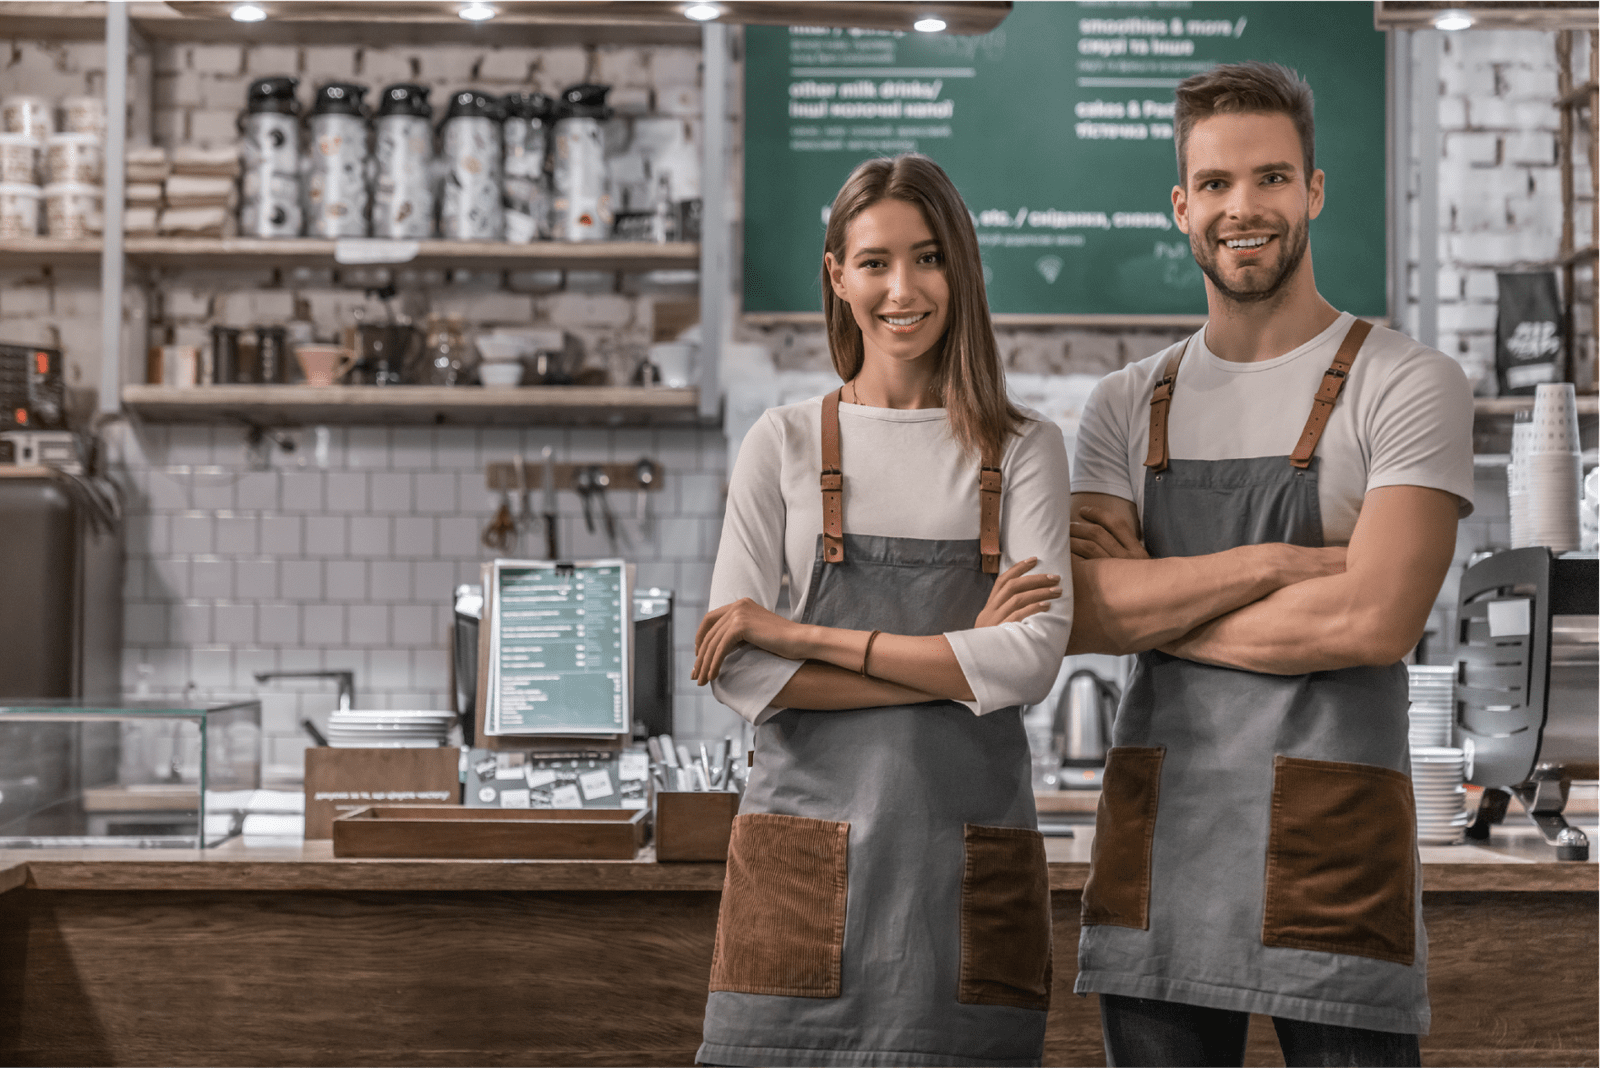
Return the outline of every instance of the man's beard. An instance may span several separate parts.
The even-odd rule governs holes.
[[[1269,302],[1276,298],[1290,277],[1296,272],[1308,248],[1308,221],[1302,217],[1285,233],[1279,232],[1279,239],[1283,246],[1277,271],[1267,284],[1257,289],[1241,290],[1232,288],[1224,282],[1218,269],[1214,250],[1218,243],[1210,232],[1204,236],[1190,235],[1191,250],[1197,264],[1222,296],[1238,304],[1245,304]],[[1220,222],[1210,229],[1215,231]]]

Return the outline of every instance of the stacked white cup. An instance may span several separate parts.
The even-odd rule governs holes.
[[[1575,551],[1580,545],[1579,505],[1581,477],[1581,457],[1574,386],[1569,383],[1538,385],[1531,421],[1514,424],[1511,461],[1508,476],[1512,548],[1546,546],[1557,552]]]
[[[1464,827],[1469,821],[1469,814],[1466,810],[1464,782],[1465,761],[1463,749],[1448,747],[1424,747],[1412,747],[1411,758],[1413,793],[1416,809],[1418,842],[1425,845],[1449,845],[1459,841]]]
[[[1412,748],[1450,746],[1451,740],[1455,668],[1451,666],[1408,665],[1410,706],[1409,713],[1409,742]]]

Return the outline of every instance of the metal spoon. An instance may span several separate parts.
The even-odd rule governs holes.
[[[636,463],[635,474],[641,488],[637,494],[635,518],[639,525],[640,536],[648,540],[653,537],[653,520],[649,492],[657,476],[657,466],[654,461],[647,457],[643,457]]]
[[[594,475],[595,467],[579,467],[573,474],[574,488],[580,497],[586,529],[591,533],[596,531],[592,507],[592,498],[596,490]]]

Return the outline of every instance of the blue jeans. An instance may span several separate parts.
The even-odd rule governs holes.
[[[1126,1068],[1203,1068],[1243,1065],[1249,1019],[1245,1012],[1213,1009],[1151,999],[1102,994],[1099,999],[1108,1066]],[[1272,1018],[1286,1064],[1291,1068],[1412,1068],[1421,1064],[1418,1036],[1276,1018]]]

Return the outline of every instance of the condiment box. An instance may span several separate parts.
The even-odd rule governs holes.
[[[429,807],[460,802],[459,750],[453,747],[425,748],[340,748],[318,747],[305,750],[305,839],[330,839],[336,816],[375,805],[415,804]]]
[[[656,795],[656,856],[659,861],[726,861],[733,821],[742,796],[733,792],[704,792],[658,791]]]
[[[593,810],[499,810],[471,809],[461,806],[371,806],[341,815],[333,821],[333,852],[336,857],[392,858],[633,860],[643,844],[648,810],[597,809]]]

